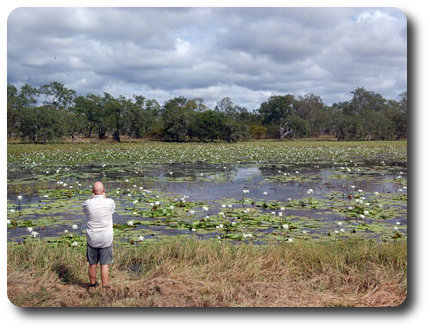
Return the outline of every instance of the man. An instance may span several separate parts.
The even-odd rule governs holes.
[[[82,208],[87,217],[86,229],[87,235],[87,259],[89,263],[89,269],[90,287],[94,287],[98,285],[96,281],[97,271],[97,265],[100,261],[101,269],[101,278],[103,287],[108,289],[109,275],[109,266],[113,261],[113,252],[112,248],[113,240],[113,224],[112,215],[115,209],[115,204],[112,199],[106,198],[104,185],[100,182],[94,182],[92,190],[93,194],[91,199],[86,200],[82,205]]]

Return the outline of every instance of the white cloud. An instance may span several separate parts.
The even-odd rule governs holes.
[[[20,8],[11,13],[8,22],[8,82],[17,84],[25,82],[36,85],[58,80],[81,94],[109,92],[116,96],[120,94],[129,97],[136,93],[162,101],[182,94],[187,97],[203,97],[208,104],[214,104],[225,96],[230,96],[235,102],[254,109],[270,95],[288,93],[298,95],[312,92],[318,94],[328,104],[350,97],[349,92],[357,87],[364,87],[392,99],[406,89],[406,17],[397,9],[351,8]]]

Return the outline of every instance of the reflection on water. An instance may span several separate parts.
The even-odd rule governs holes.
[[[29,220],[45,216],[40,208],[53,202],[38,192],[42,189],[56,189],[59,181],[64,182],[66,186],[80,184],[83,190],[77,197],[74,209],[64,209],[60,214],[50,214],[51,217],[57,217],[66,222],[39,229],[52,236],[68,228],[67,221],[79,222],[82,230],[85,219],[80,210],[80,205],[90,194],[89,186],[95,181],[100,180],[106,183],[107,194],[114,197],[117,204],[117,210],[123,211],[130,206],[130,201],[125,201],[112,192],[118,188],[142,187],[160,192],[172,197],[189,196],[189,201],[201,201],[211,205],[211,214],[217,214],[221,201],[227,199],[242,200],[244,196],[243,189],[249,190],[246,199],[285,202],[290,199],[295,200],[306,198],[308,189],[313,188],[312,198],[325,199],[330,192],[349,193],[353,187],[369,193],[393,193],[403,188],[402,184],[396,181],[400,173],[406,180],[407,174],[407,167],[362,167],[360,171],[349,173],[338,167],[328,166],[319,168],[311,165],[306,167],[294,168],[290,166],[261,165],[238,166],[230,164],[180,164],[138,167],[134,165],[82,166],[69,167],[65,170],[57,171],[58,167],[44,168],[44,173],[8,164],[8,208],[17,208],[18,202],[20,208],[32,207],[39,208],[38,212],[27,216]],[[321,221],[330,223],[343,219],[342,215],[331,213],[325,215],[320,209],[294,210],[294,215],[317,218]],[[172,230],[162,226],[151,226],[146,229],[169,235],[173,235],[183,232],[179,230]],[[8,231],[8,239],[25,235],[25,228],[17,227]],[[115,217],[117,224],[136,218],[118,211]],[[406,224],[406,216],[386,220],[393,225],[397,223]],[[213,233],[204,234],[198,233],[199,237],[215,237]],[[309,228],[309,233],[313,234],[318,230]],[[22,196],[21,200],[16,199],[18,195]],[[402,207],[406,209],[406,201]],[[270,233],[270,228],[265,230]]]

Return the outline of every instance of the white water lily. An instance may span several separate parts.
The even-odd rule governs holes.
[[[280,210],[281,211],[285,211],[285,207],[281,207]]]
[[[8,225],[11,224],[11,221],[8,219],[7,218],[7,223]]]
[[[77,246],[79,244],[75,241],[71,244],[73,246]]]
[[[144,235],[143,237],[142,235],[138,237],[139,242],[140,241],[143,241],[144,239]]]
[[[338,226],[342,226],[344,224],[340,221],[338,222],[337,223]]]
[[[305,230],[302,231],[303,234],[306,234],[309,233]]]
[[[197,230],[194,228],[192,228],[191,231],[194,232]]]
[[[283,216],[283,212],[278,212],[278,216],[281,217]]]
[[[401,225],[401,223],[400,222],[396,222],[396,225]]]
[[[69,232],[66,228],[64,231],[64,233],[68,233]]]
[[[202,208],[203,211],[208,211],[208,207],[204,206]]]
[[[290,243],[292,243],[294,241],[293,238],[288,238],[287,242]]]
[[[222,208],[226,208],[226,205],[224,204],[221,205]]]
[[[228,206],[228,208],[232,208],[233,207],[230,203]]]
[[[345,229],[341,228],[340,231],[341,232],[345,232]]]
[[[138,200],[134,200],[133,203],[134,204],[138,203],[139,201]]]
[[[263,195],[267,195],[267,192],[263,192]]]
[[[174,209],[174,206],[169,206],[169,209],[172,210]]]
[[[378,194],[379,196],[379,192],[376,191],[376,192],[373,193],[377,196]]]
[[[362,213],[365,215],[369,215],[369,211],[366,210]]]
[[[335,234],[339,234],[339,231],[337,230],[334,231]]]
[[[27,227],[27,230],[30,234],[33,230],[33,228],[31,227]]]
[[[218,212],[218,216],[219,215],[224,217],[225,216],[224,212]]]
[[[195,214],[195,211],[194,210],[190,210],[189,212],[191,215]]]
[[[353,185],[349,186],[353,189],[355,189],[355,185]]]
[[[236,225],[236,222],[234,221],[230,224],[235,225]]]
[[[47,195],[42,196],[45,198],[46,198],[50,197]]]
[[[282,227],[283,229],[288,230],[289,229],[289,225],[287,224],[283,224]]]
[[[32,237],[34,238],[38,236],[38,232],[34,231],[32,231],[31,234]]]
[[[16,212],[15,211],[15,209],[10,209],[9,211],[12,213]]]
[[[158,205],[156,206],[160,205],[160,202],[159,201],[155,201],[155,205]]]
[[[130,220],[128,221],[127,222],[128,227],[129,226],[133,226],[133,222],[134,221]]]
[[[252,237],[252,234],[248,233],[244,233],[243,236],[245,238]]]
[[[359,216],[362,220],[363,218],[364,220],[365,216],[361,214]]]
[[[394,227],[394,230],[397,231],[398,229],[398,227]]]
[[[17,198],[18,200],[22,200],[22,196],[20,195],[18,195]]]
[[[76,230],[77,228],[78,230],[78,225],[74,224],[72,225],[72,229]]]

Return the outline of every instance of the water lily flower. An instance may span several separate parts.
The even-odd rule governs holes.
[[[169,206],[169,209],[172,210],[174,209],[174,206]]]
[[[197,230],[194,228],[192,228],[191,231],[194,232]]]
[[[263,195],[267,195],[267,192],[263,192]]]
[[[361,214],[358,216],[362,219],[364,219],[366,217],[362,214]]]
[[[293,238],[288,238],[287,242],[290,243],[294,242],[293,241]]]
[[[398,227],[394,227],[394,230],[397,231],[398,229]]]
[[[77,228],[78,230],[78,225],[74,224],[72,225],[72,229],[76,230]]]
[[[340,221],[338,222],[337,223],[338,226],[342,226],[343,223]]]
[[[137,211],[136,213],[135,211],[131,214],[136,215],[137,215]]]
[[[353,189],[355,189],[355,185],[353,185],[349,186]]]
[[[203,211],[208,211],[208,207],[204,206],[202,207]]]
[[[283,212],[278,212],[278,216],[281,217],[283,216]]]
[[[189,212],[191,215],[195,214],[195,211],[194,210],[190,210]]]
[[[77,246],[79,244],[75,241],[71,244],[73,246]]]
[[[274,211],[271,212],[272,215],[276,215],[276,212]]]
[[[225,212],[219,212],[217,213],[221,216],[225,216],[224,213]]]
[[[285,211],[285,207],[281,207],[280,209],[281,211]]]
[[[234,221],[230,224],[235,225],[236,225],[236,222]]]
[[[244,233],[243,236],[245,238],[252,237],[252,234],[248,233]]]
[[[13,213],[15,212],[15,209],[10,209],[10,212]]]
[[[33,228],[32,227],[28,227],[27,230],[30,234],[33,230]]]
[[[7,218],[7,223],[8,225],[11,224],[11,221],[8,219]]]
[[[156,206],[160,205],[160,202],[159,201],[155,201],[155,205],[158,205]]]
[[[302,231],[303,234],[307,234],[307,231],[305,230]]]
[[[38,236],[38,232],[34,231],[32,231],[31,234],[32,237],[34,238]]]
[[[345,229],[341,228],[340,231],[341,232],[345,232]]]
[[[230,204],[227,206],[230,208],[232,208],[232,205]]]
[[[20,195],[18,195],[17,198],[18,200],[22,200],[22,196]]]
[[[360,193],[364,191],[361,189],[356,190]]]
[[[209,219],[210,217],[209,216],[205,216],[205,219]]]
[[[287,224],[283,224],[282,227],[283,229],[288,230],[289,229],[289,225]]]
[[[64,231],[64,233],[68,233],[69,232],[66,228]]]
[[[219,228],[223,228],[224,226],[225,225],[221,224],[220,223]]]
[[[134,200],[133,203],[134,204],[138,203],[138,200]]]
[[[362,213],[365,215],[369,215],[369,211],[366,210]]]
[[[128,227],[129,226],[133,226],[133,222],[134,221],[130,220],[128,221],[127,222]]]
[[[400,222],[396,222],[396,225],[400,225],[401,223]]]
[[[221,205],[222,208],[226,208],[226,205],[224,204]]]
[[[373,193],[377,196],[378,194],[379,196],[379,192],[376,191],[376,192]]]
[[[142,235],[138,237],[139,242],[140,241],[143,241],[144,239],[144,235],[143,237]]]
[[[333,231],[336,233],[334,234],[339,234],[339,231],[337,230]]]

